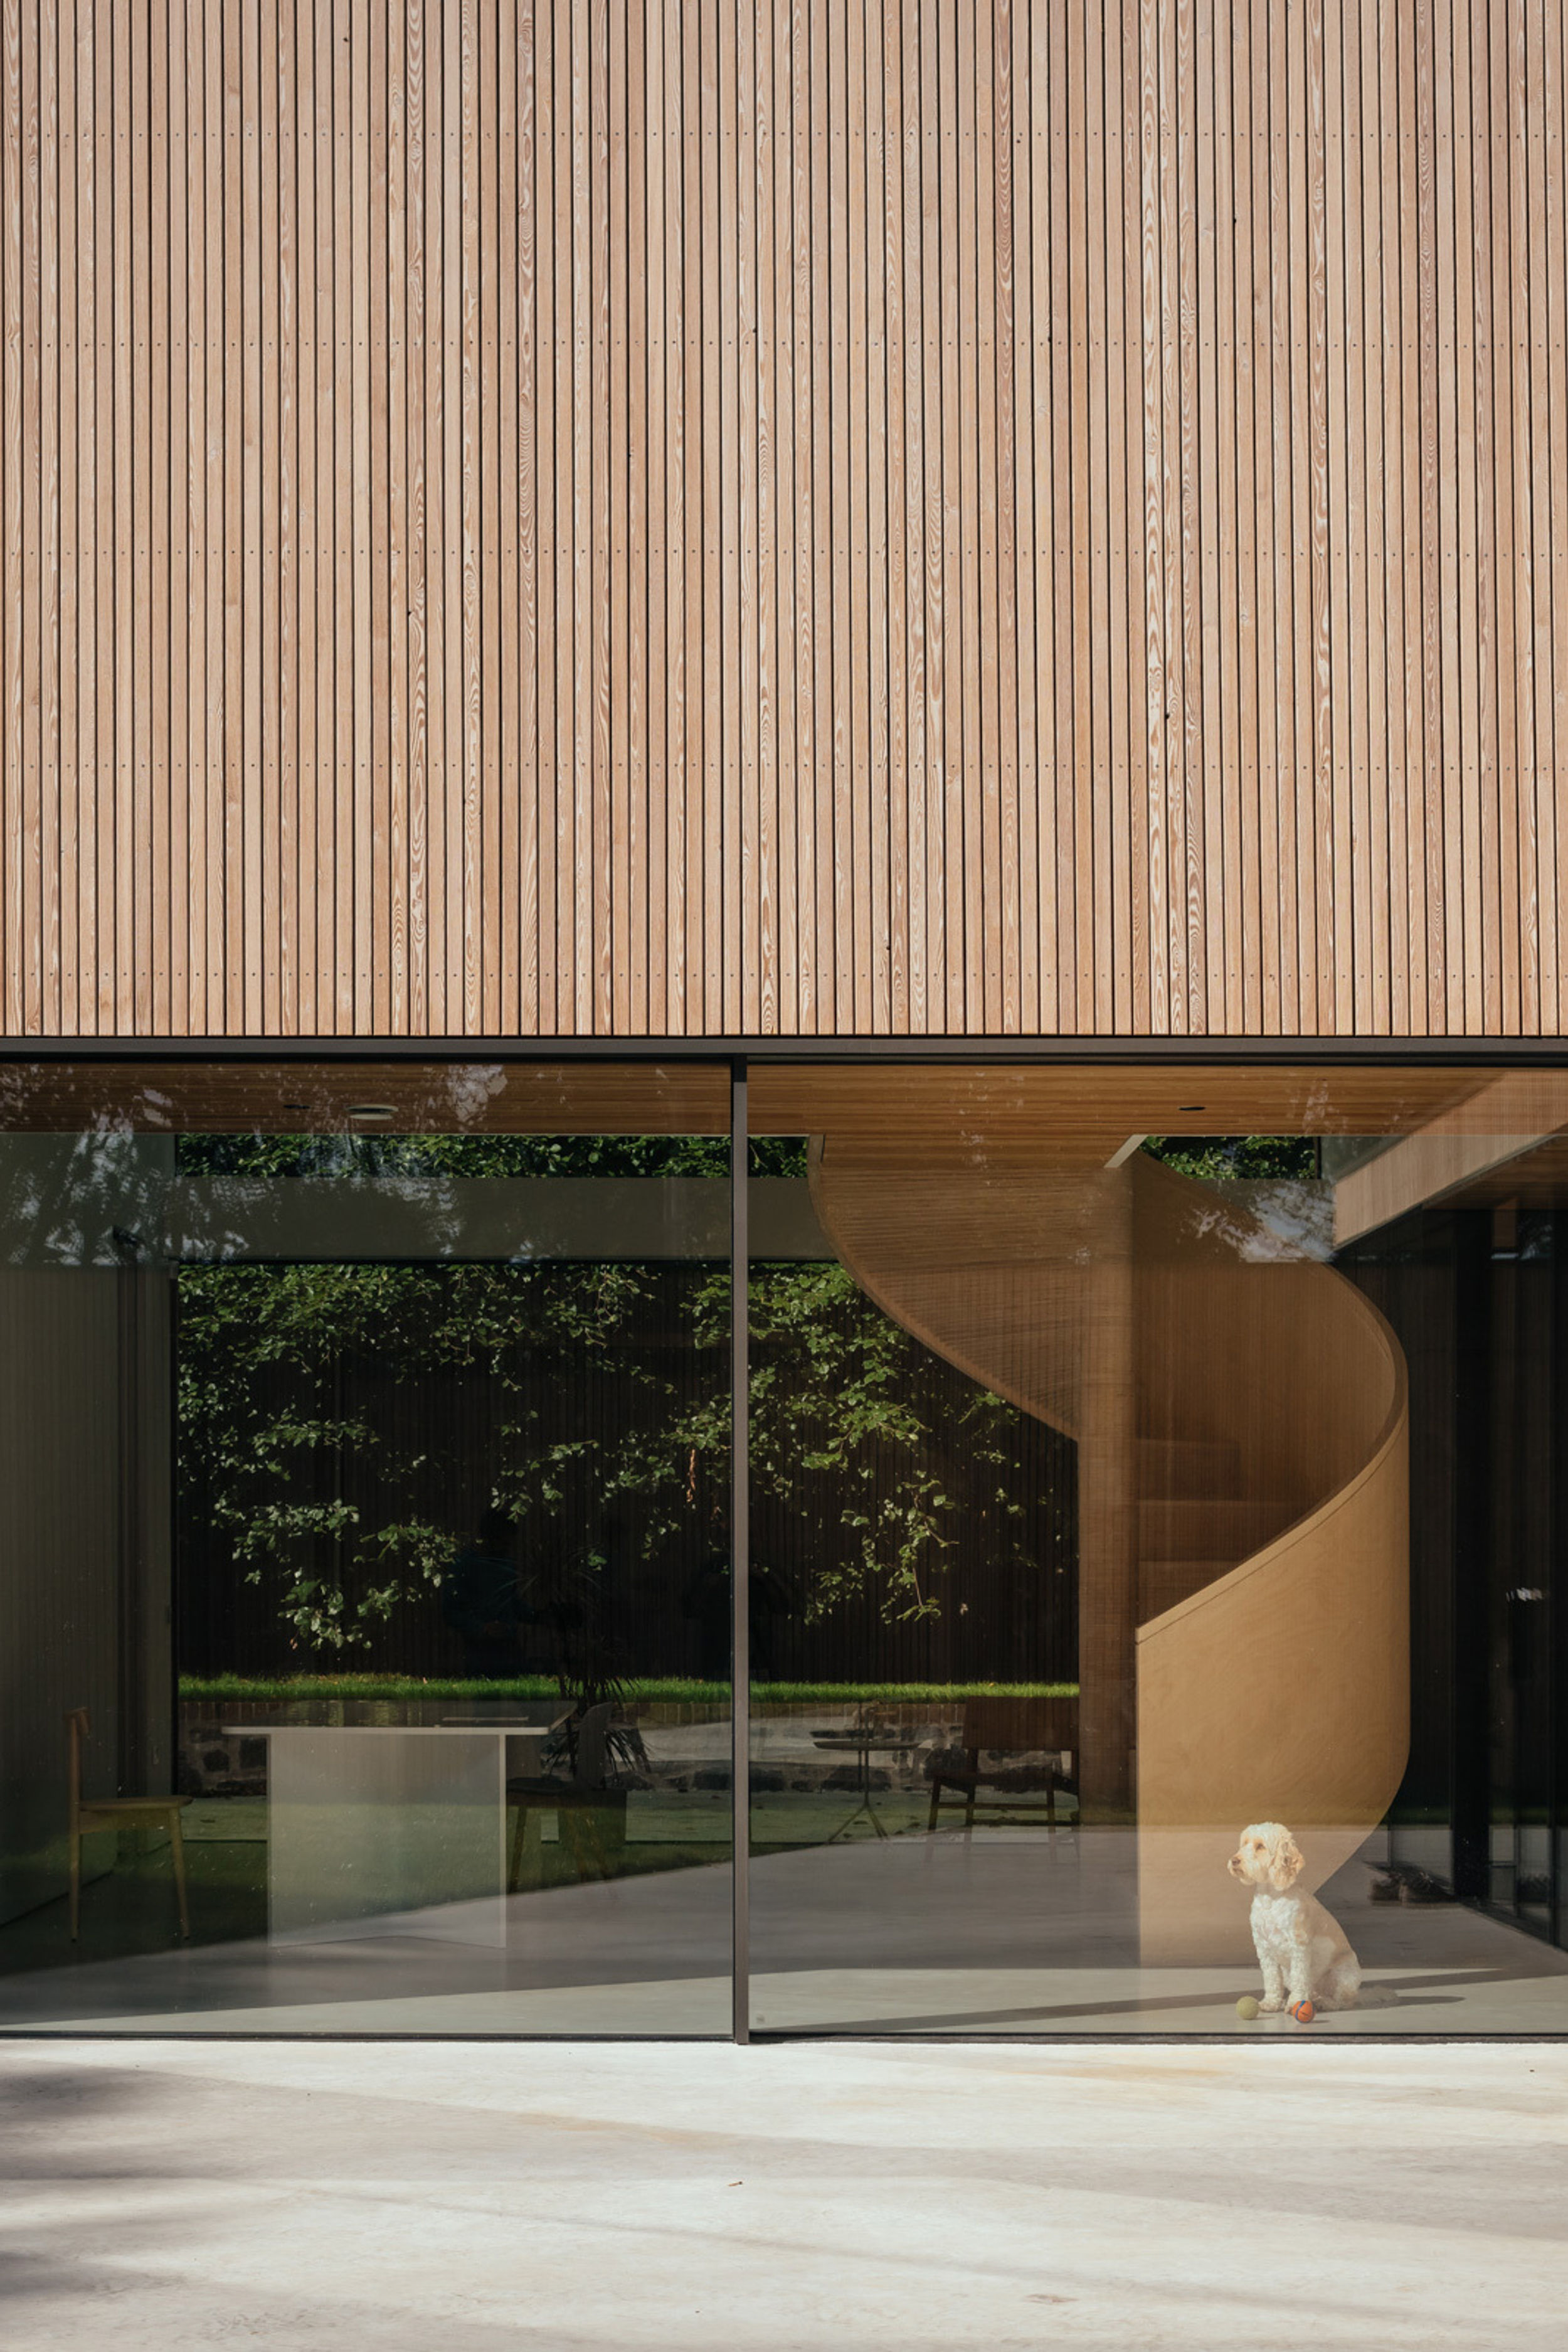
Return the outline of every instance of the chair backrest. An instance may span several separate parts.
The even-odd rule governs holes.
[[[610,1722],[613,1703],[604,1702],[590,1707],[575,1725],[573,1740],[575,1762],[572,1779],[577,1785],[586,1788],[601,1788],[604,1785]]]
[[[74,1822],[81,1804],[81,1745],[90,1729],[89,1709],[84,1706],[67,1710],[65,1717],[68,1738],[68,1779],[70,1817]]]
[[[963,1744],[967,1749],[999,1751],[1077,1750],[1078,1699],[1071,1696],[1050,1697],[999,1696],[970,1699],[965,1702]]]

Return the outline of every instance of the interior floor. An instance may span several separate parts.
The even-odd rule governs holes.
[[[1113,1829],[1061,1832],[981,1830],[843,1842],[754,1856],[751,1872],[751,2024],[760,2032],[1040,2034],[1301,2033],[1290,2018],[1238,2019],[1236,2000],[1259,1988],[1254,1966],[1142,1968],[1136,1952],[1133,1836]],[[71,1958],[60,1906],[0,1931],[13,1970],[0,1981],[0,2031],[320,2034],[725,2034],[730,2031],[730,1869],[725,1860],[603,1880],[550,1885],[510,1897],[504,1949],[401,1934],[277,1948],[262,1935],[97,1957],[89,1940]],[[1315,2034],[1539,2034],[1568,2032],[1568,1955],[1468,1906],[1374,1901],[1381,1834],[1322,1890],[1364,1963],[1364,2005],[1313,2022]],[[83,1924],[131,1894],[141,1916],[158,1892],[150,1872],[111,1874],[87,1891]],[[32,1951],[14,1948],[26,1927]]]

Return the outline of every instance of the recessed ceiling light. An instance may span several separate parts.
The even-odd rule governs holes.
[[[1205,1106],[1199,1103],[1190,1103],[1176,1107],[1181,1112],[1198,1112],[1204,1110]]]
[[[360,1104],[348,1107],[348,1117],[357,1119],[370,1121],[380,1121],[390,1120],[393,1116],[392,1107],[380,1104]]]

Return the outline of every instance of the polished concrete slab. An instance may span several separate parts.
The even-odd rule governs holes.
[[[1235,2003],[1258,1985],[1245,1969],[804,1969],[752,1977],[750,2014],[754,2032],[779,2035],[1128,2036],[1224,2035],[1230,2039],[1297,2038],[1304,2030],[1283,2014],[1241,2021]],[[329,2000],[278,2000],[251,2006],[131,2012],[115,2018],[111,2030],[141,2035],[277,2035],[718,2036],[730,2031],[731,1987],[726,1975],[542,1987],[419,1991],[420,1953],[388,1943],[388,1958],[409,1971],[404,1988]],[[1368,1972],[1362,2006],[1353,2012],[1318,2017],[1306,2031],[1315,2040],[1482,2035],[1568,2036],[1568,1980],[1561,1974],[1523,1974],[1478,1967]],[[58,2016],[48,2030],[69,2034],[105,2030],[101,2018]]]
[[[1568,2299],[1568,2050],[1548,2045],[1343,2045],[1301,2038],[1241,2044],[1049,2049],[946,2043],[382,2045],[268,2042],[11,2042],[0,2046],[0,2333],[8,2352],[163,2352],[256,2342],[284,2352],[1273,2352],[1284,2342],[1354,2352],[1448,2346],[1472,2352],[1545,2352],[1562,2343]]]
[[[985,1832],[830,1844],[755,1858],[751,1874],[753,2020],[759,2030],[785,2033],[1114,2034],[1239,2032],[1234,2003],[1261,1981],[1252,1963],[1146,1970],[1138,1965],[1132,1837],[1093,1829],[1082,1835]],[[0,1977],[0,2031],[261,2033],[724,2034],[729,2027],[730,1871],[719,1864],[559,1886],[514,1897],[504,1950],[406,1936],[288,1948],[253,1938],[98,1960],[78,1958]],[[1322,2037],[1568,2033],[1568,1955],[1463,1905],[1400,1906],[1372,1901],[1373,1869],[1359,1862],[1340,1872],[1324,1893],[1362,1957],[1370,1994],[1365,2007],[1312,2028]],[[1255,2037],[1298,2028],[1263,2019],[1247,2030]]]

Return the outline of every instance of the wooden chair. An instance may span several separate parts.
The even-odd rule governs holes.
[[[182,1796],[83,1800],[81,1793],[81,1746],[90,1728],[88,1708],[78,1706],[66,1714],[68,1747],[70,1940],[78,1941],[79,1923],[81,1844],[82,1835],[102,1831],[143,1828],[163,1828],[169,1832],[182,1939],[190,1938],[184,1857],[180,1813],[190,1800]]]
[[[962,1732],[963,1761],[945,1758],[932,1773],[927,1835],[935,1832],[941,1813],[962,1811],[967,1832],[977,1822],[1048,1827],[1053,1835],[1058,1823],[1056,1793],[1076,1793],[1077,1699],[998,1697],[967,1700]],[[985,1755],[1039,1755],[1043,1750],[1046,1761],[984,1764]],[[1002,1800],[1044,1795],[1043,1807]],[[992,1791],[992,1802],[982,1801],[981,1790]]]
[[[517,1809],[508,1871],[507,1892],[516,1892],[519,1882],[529,1810],[554,1811],[580,1877],[590,1874],[609,1877],[607,1841],[601,1832],[605,1815],[624,1817],[627,1791],[605,1787],[612,1703],[597,1704],[567,1728],[572,1767],[570,1776],[512,1778],[506,1782],[507,1798]]]

